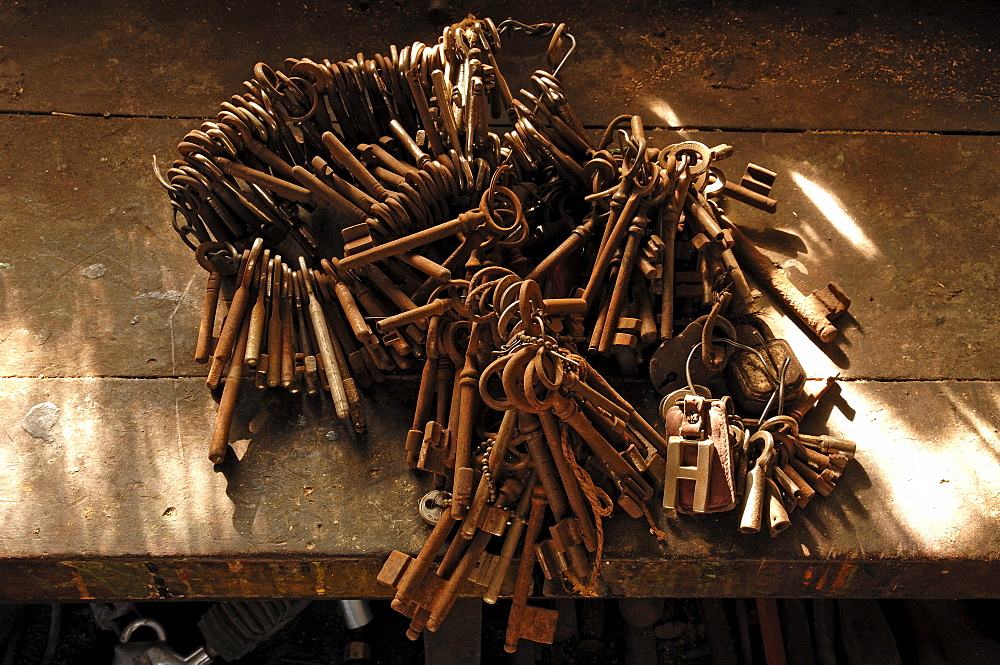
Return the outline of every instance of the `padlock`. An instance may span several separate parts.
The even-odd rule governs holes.
[[[151,619],[137,619],[124,628],[120,637],[120,643],[115,646],[114,653],[113,665],[208,665],[213,659],[209,656],[204,647],[199,648],[187,657],[183,657],[167,645],[165,630],[159,622]],[[130,641],[133,632],[142,627],[147,627],[153,629],[157,636],[157,640],[144,642]]]
[[[721,337],[733,339],[736,333],[731,323],[722,316],[717,316],[710,335],[705,335],[705,324],[709,317],[706,315],[694,320],[678,335],[663,342],[650,359],[649,368],[650,377],[655,389],[662,394],[666,394],[686,386],[688,381],[687,374],[690,373],[692,382],[696,384],[705,384],[711,381],[726,364],[732,349],[730,345],[714,344],[720,354],[718,366],[712,367],[705,364],[701,353],[691,354],[692,348],[700,342]]]
[[[777,387],[782,367],[786,359],[791,359],[784,375],[784,403],[786,408],[797,403],[802,399],[805,380],[805,373],[787,341],[776,338],[766,324],[758,318],[752,318],[749,324],[735,325],[737,341],[751,348],[757,353],[738,348],[732,354],[724,370],[724,374],[732,396],[743,414],[760,415]]]
[[[735,507],[737,498],[736,471],[737,447],[739,440],[730,429],[731,400],[727,397],[712,399],[710,395],[694,394],[687,390],[681,390],[667,397],[660,408],[666,424],[667,450],[664,479],[664,493],[663,506],[681,513],[705,513],[726,511]]]

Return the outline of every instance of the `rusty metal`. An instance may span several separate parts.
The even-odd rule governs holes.
[[[729,400],[703,400],[696,385],[724,367],[737,335],[728,319],[758,309],[746,275],[778,288],[825,342],[837,332],[829,322],[850,304],[835,284],[804,298],[722,213],[724,196],[773,212],[774,173],[751,163],[737,185],[716,165],[734,150],[689,140],[660,148],[649,145],[640,116],[621,115],[595,144],[574,113],[556,76],[576,44],[564,25],[469,19],[444,30],[439,41],[336,62],[289,58],[279,70],[259,62],[243,93],[222,104],[216,118],[189,132],[179,146],[180,157],[158,178],[170,197],[175,229],[209,273],[196,353],[213,388],[226,379],[209,453],[212,461],[222,461],[245,368],[259,388],[281,387],[310,396],[330,392],[337,415],[359,435],[366,431],[362,394],[391,373],[422,367],[414,414],[401,448],[409,467],[433,473],[438,488],[418,508],[433,530],[417,557],[393,551],[378,578],[395,588],[393,607],[411,619],[408,637],[439,628],[467,579],[482,585],[487,602],[496,601],[515,554],[521,556],[506,646],[512,651],[520,638],[551,642],[555,613],[527,605],[535,559],[549,579],[595,594],[603,546],[602,519],[618,506],[660,533],[648,505],[662,483],[665,506],[702,512],[730,508],[742,497],[744,530],[760,531],[765,513],[772,536],[789,526],[789,512],[832,490],[855,453],[853,442],[799,433],[798,423],[820,394],[792,409],[796,375],[782,371],[761,422],[731,418]],[[658,389],[688,389],[667,429],[644,417],[600,374],[610,363],[630,375],[648,366]],[[513,31],[548,37],[548,71],[534,71],[523,89],[513,93],[501,71],[501,38]],[[220,285],[233,294],[217,340],[213,340]],[[695,464],[686,454],[681,440],[696,442]],[[490,115],[510,123],[503,130],[490,125]],[[726,501],[709,501],[722,488]]]
[[[521,639],[547,644],[551,644],[554,638],[558,613],[554,610],[527,605],[532,586],[531,572],[535,563],[534,546],[542,527],[542,519],[546,504],[543,494],[536,490],[531,500],[531,509],[525,535],[524,546],[518,572],[510,615],[509,616],[504,649],[509,653],[515,652]]]

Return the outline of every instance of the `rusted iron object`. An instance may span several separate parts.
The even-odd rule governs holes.
[[[740,506],[739,528],[779,534],[816,493],[830,494],[856,451],[851,441],[799,433],[799,422],[822,393],[797,403],[800,373],[766,370],[776,389],[756,421],[735,416],[729,396],[712,399],[694,380],[712,380],[737,346],[753,366],[771,347],[740,344],[729,316],[745,317],[759,308],[746,276],[772,287],[825,343],[837,334],[830,320],[850,305],[836,284],[805,298],[723,213],[724,197],[772,212],[774,173],[751,163],[737,185],[717,166],[734,148],[689,141],[654,148],[638,115],[618,116],[594,142],[574,113],[557,75],[576,43],[563,24],[526,24],[469,18],[444,30],[440,40],[340,62],[288,59],[279,70],[259,62],[242,93],[221,104],[218,115],[183,137],[177,158],[158,178],[170,197],[175,229],[209,273],[195,358],[208,364],[208,386],[223,389],[208,457],[217,464],[225,458],[237,402],[245,378],[260,389],[283,388],[310,400],[328,391],[338,418],[358,436],[365,434],[364,396],[393,372],[419,371],[420,383],[408,432],[399,443],[410,467],[434,477],[433,500],[417,511],[434,528],[416,557],[393,551],[377,578],[395,589],[392,607],[410,618],[408,637],[439,628],[468,580],[481,586],[486,602],[496,602],[515,558],[520,557],[505,648],[512,652],[520,639],[552,642],[556,613],[527,605],[536,561],[545,578],[584,594],[597,594],[604,542],[602,521],[618,507],[665,539],[649,507],[664,485],[663,505],[680,511],[707,512]],[[514,31],[547,38],[546,64],[514,94],[503,75],[499,41]],[[604,376],[609,367],[625,375],[650,370],[657,389],[679,388],[659,425],[623,397]]]

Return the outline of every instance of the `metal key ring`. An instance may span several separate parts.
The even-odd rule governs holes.
[[[757,467],[765,468],[771,463],[774,452],[774,440],[772,434],[766,431],[757,431],[747,442],[746,447],[748,455],[748,460],[752,460]],[[759,452],[755,452],[759,444],[760,448]]]
[[[493,292],[492,303],[493,311],[501,313],[517,300],[517,289],[521,279],[516,273],[498,280]]]
[[[207,234],[201,234],[192,224],[199,221],[197,215],[189,216],[190,213],[181,206],[175,201],[171,200],[171,206],[173,211],[172,220],[172,228],[177,232],[181,239],[190,249],[196,250],[199,243],[209,240]],[[186,223],[182,225],[178,223],[178,212],[180,212],[182,217]],[[190,240],[193,236],[194,240]]]
[[[215,122],[221,127],[228,127],[239,136],[241,146],[245,146],[248,141],[254,140],[252,128],[238,115],[230,111],[224,109],[217,114]]]
[[[509,275],[518,276],[513,271],[502,266],[487,266],[479,270],[474,274],[469,282],[469,286],[470,290],[474,290],[488,283]]]
[[[799,433],[799,424],[793,417],[786,415],[777,415],[769,418],[758,425],[758,431],[774,431],[784,433],[789,433],[794,437],[798,437]]]
[[[133,633],[138,629],[142,627],[147,627],[153,629],[157,636],[159,642],[166,642],[167,637],[164,627],[158,621],[147,618],[140,618],[132,621],[123,629],[119,638],[121,643],[128,643]]]
[[[236,159],[239,149],[231,136],[224,130],[217,125],[203,130],[205,134],[218,148],[221,154],[232,159]]]
[[[482,372],[479,379],[479,393],[483,402],[487,407],[496,411],[507,411],[515,408],[506,392],[502,397],[498,397],[491,393],[490,387],[491,383],[494,378],[500,381],[502,387],[502,374],[504,369],[511,359],[512,355],[503,355],[498,358],[489,364]]]
[[[563,365],[563,361],[549,353],[547,348],[543,346],[538,349],[533,360],[534,372],[538,379],[544,386],[550,390],[555,390],[559,389],[565,379],[565,369]],[[545,366],[547,361],[554,366],[554,374],[550,377],[546,370]]]
[[[318,92],[323,93],[328,79],[328,73],[321,64],[315,62],[309,58],[296,59],[287,57],[284,63],[285,67],[292,76],[298,76],[307,80],[316,87]]]
[[[296,116],[288,114],[287,121],[294,122],[303,122],[313,117],[319,108],[320,100],[319,94],[316,88],[311,82],[304,78],[295,76],[287,79],[288,85],[293,87],[301,93],[303,88],[295,81],[300,81],[304,85],[305,91],[304,96],[308,98],[310,103],[308,111],[304,115]],[[285,109],[287,113],[287,105]]]
[[[222,274],[235,274],[238,259],[232,252],[232,246],[222,242],[202,242],[195,250],[196,261],[209,272],[219,272]],[[219,265],[215,263],[209,255],[216,256],[224,254],[229,255],[229,262],[232,266],[232,270],[222,270]]]
[[[713,158],[711,151],[707,146],[699,142],[693,141],[686,141],[668,146],[667,149],[661,151],[658,160],[665,160],[665,155],[673,154],[678,156],[682,154],[695,155],[699,158],[689,164],[689,173],[693,176],[697,176],[706,171],[711,164]]]
[[[509,354],[510,362],[505,365],[501,377],[502,385],[509,401],[515,408],[531,412],[536,412],[541,402],[534,399],[533,388],[531,399],[526,395],[528,391],[525,387],[524,380],[528,373],[528,367],[533,359],[534,351],[532,346],[525,345]]]
[[[704,195],[710,195],[720,191],[724,188],[727,182],[726,176],[722,170],[716,167],[711,167],[701,175],[706,177],[706,182],[703,186],[699,187]],[[697,181],[695,186],[698,186]]]
[[[277,88],[278,80],[275,70],[264,62],[259,62],[254,65],[253,70],[255,79],[266,93],[278,97],[282,95]]]
[[[549,388],[541,377],[545,369],[540,371],[537,362],[539,351],[544,352],[544,347],[540,347],[525,366],[523,373],[522,384],[523,393],[518,394],[523,396],[526,402],[532,406],[533,413],[541,413],[547,411],[557,398],[557,394],[553,389]],[[536,380],[545,392],[544,397],[539,397],[536,391]]]
[[[537,316],[545,311],[542,295],[540,288],[534,280],[527,279],[521,282],[518,299],[518,307],[521,320],[526,323],[527,333],[536,336],[544,335],[544,327],[536,322]]]
[[[517,325],[521,323],[519,312],[519,304],[516,302],[512,302],[500,312],[496,321],[495,331],[500,339],[508,341],[514,338]]]

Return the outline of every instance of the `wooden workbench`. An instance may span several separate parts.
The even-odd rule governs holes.
[[[426,483],[407,470],[401,448],[415,394],[415,378],[393,379],[367,398],[371,435],[358,442],[339,428],[328,404],[248,391],[236,418],[234,457],[216,468],[205,458],[215,405],[192,354],[205,274],[171,229],[169,206],[150,169],[152,154],[168,162],[180,137],[236,90],[258,60],[278,63],[286,56],[341,59],[439,35],[439,27],[424,23],[421,6],[372,1],[348,5],[197,3],[187,8],[147,1],[112,7],[72,0],[66,3],[0,4],[0,487],[0,600],[326,596],[386,596],[374,577],[389,550],[416,551],[427,534],[414,509]],[[620,112],[641,113],[657,146],[684,138],[735,145],[737,155],[720,166],[735,179],[749,160],[779,172],[776,216],[733,206],[760,245],[807,291],[836,279],[855,301],[837,342],[821,349],[793,323],[784,329],[813,379],[840,371],[842,390],[811,415],[811,425],[855,440],[861,452],[833,495],[792,514],[793,526],[776,539],[738,534],[735,514],[660,520],[671,539],[659,545],[639,523],[615,514],[602,573],[608,594],[661,596],[808,595],[975,597],[1000,593],[1000,357],[995,330],[1000,314],[997,265],[1000,84],[992,15],[972,2],[915,4],[869,3],[741,10],[724,1],[679,7],[631,2],[576,8],[538,2],[454,4],[454,13],[566,21],[579,44],[563,76],[570,99],[587,126],[595,129]],[[650,415],[659,395],[635,383],[629,391]],[[515,50],[526,67],[542,63]],[[545,47],[525,42],[525,54]]]

